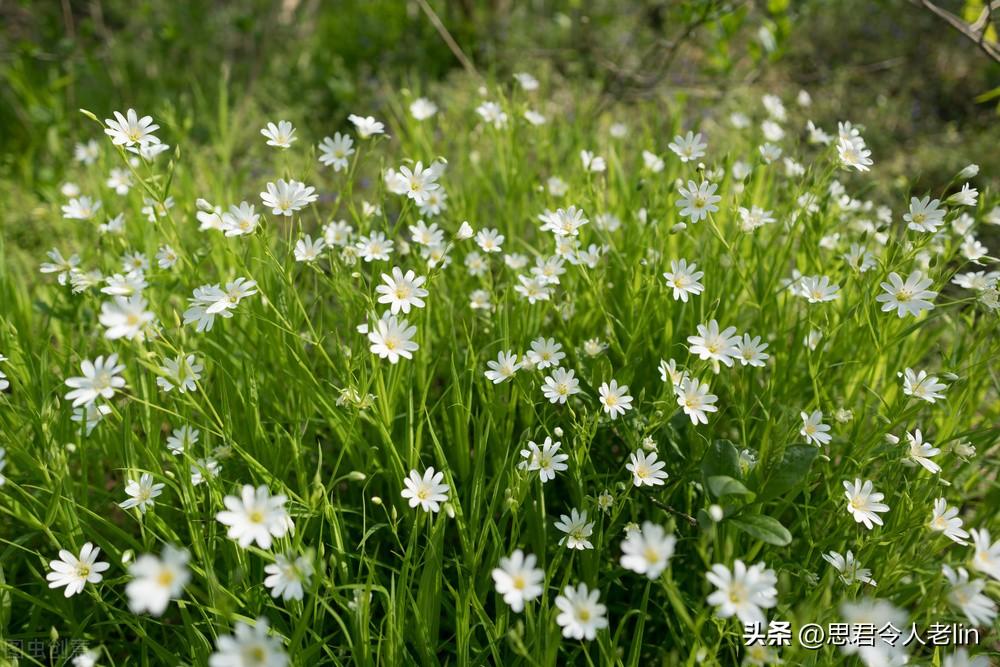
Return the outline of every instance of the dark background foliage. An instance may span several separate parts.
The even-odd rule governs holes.
[[[753,103],[767,91],[791,100],[801,87],[813,93],[815,121],[827,125],[848,118],[869,128],[868,136],[884,183],[906,174],[916,190],[944,181],[967,161],[979,160],[987,174],[1000,172],[1000,152],[981,149],[998,141],[996,100],[988,94],[1000,87],[1000,67],[929,13],[902,0],[778,0],[751,2],[640,0],[432,0],[428,5],[486,80],[506,81],[512,71],[548,71],[554,79],[594,92],[601,101],[593,110],[623,111],[630,104],[663,96],[679,97],[703,112]],[[153,0],[2,0],[0,14],[0,175],[38,191],[57,182],[78,138],[92,134],[78,108],[89,108],[103,118],[115,109],[133,107],[155,116],[189,139],[206,142],[219,136],[220,123],[238,124],[259,109],[269,114],[288,112],[295,121],[319,127],[339,124],[348,112],[377,109],[385,91],[403,85],[419,90],[462,72],[460,63],[434,26],[422,2],[397,0],[192,0],[178,3]],[[948,7],[957,13],[973,11],[979,0],[955,0]],[[765,27],[774,37],[774,50],[764,49],[758,34]],[[234,111],[221,117],[221,94]]]

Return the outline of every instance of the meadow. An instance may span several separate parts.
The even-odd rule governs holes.
[[[1000,524],[997,470],[999,272],[994,267],[1000,211],[995,175],[979,172],[991,146],[930,188],[879,181],[878,127],[858,125],[845,107],[838,123],[817,125],[808,87],[725,100],[708,116],[677,95],[606,110],[593,90],[542,70],[502,76],[477,72],[426,88],[401,85],[320,124],[303,108],[271,113],[236,103],[223,86],[209,96],[211,116],[188,115],[175,103],[81,109],[64,174],[30,194],[45,250],[17,246],[33,233],[7,224],[0,245],[0,661],[24,665],[629,665],[990,665],[999,658]],[[799,632],[811,623],[828,633],[811,648]]]

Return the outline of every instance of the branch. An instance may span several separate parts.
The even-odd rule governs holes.
[[[988,3],[982,14],[974,24],[970,25],[952,13],[934,4],[928,0],[910,0],[911,4],[925,8],[978,46],[980,50],[996,62],[1000,64],[1000,49],[994,42],[986,41],[985,36],[991,24],[992,11],[995,7],[1000,8],[1000,1],[994,0]]]
[[[478,72],[472,63],[462,50],[426,0],[417,0],[417,3],[428,18],[442,39],[468,73],[480,79]]]

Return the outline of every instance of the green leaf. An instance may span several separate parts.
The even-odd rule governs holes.
[[[792,535],[780,522],[770,516],[762,515],[746,515],[738,518],[734,518],[730,520],[733,525],[755,538],[763,542],[777,546],[786,546],[792,541]]]
[[[702,463],[702,470],[706,479],[715,476],[727,476],[737,480],[743,479],[739,463],[739,454],[734,444],[727,440],[720,439],[713,442],[705,453]]]
[[[780,462],[774,469],[763,489],[760,499],[771,499],[782,495],[796,488],[805,482],[812,464],[819,451],[817,447],[805,444],[796,444],[787,447]]]
[[[714,475],[707,479],[708,488],[717,499],[727,495],[741,495],[750,496],[749,500],[752,501],[754,494],[739,481],[729,476],[723,475]]]

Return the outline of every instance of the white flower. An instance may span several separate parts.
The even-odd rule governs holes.
[[[532,125],[537,126],[543,125],[547,122],[547,118],[540,113],[531,109],[526,109],[523,115],[525,119]]]
[[[142,514],[145,514],[148,508],[155,505],[154,499],[161,494],[165,485],[162,483],[154,483],[151,473],[143,473],[138,481],[129,479],[124,492],[130,497],[118,505],[123,509],[138,508]]]
[[[79,651],[74,647],[75,654],[71,661],[72,667],[98,667],[98,660],[100,659],[101,655],[99,651],[94,649],[84,650],[85,646],[80,648]]]
[[[560,545],[566,544],[567,548],[578,550],[594,549],[588,538],[592,535],[594,522],[587,522],[587,511],[582,512],[572,507],[570,515],[560,515],[560,520],[555,523],[555,527],[567,535],[559,540]]]
[[[264,569],[267,576],[264,581],[265,587],[271,590],[272,597],[276,598],[280,596],[285,600],[302,600],[304,596],[303,586],[307,585],[314,571],[313,565],[309,558],[303,555],[293,559],[290,555],[278,554],[275,558],[275,563],[266,565]]]
[[[477,114],[482,118],[484,122],[491,124],[494,128],[499,129],[506,125],[508,118],[507,114],[502,109],[499,105],[493,102],[488,101],[481,104],[476,110]]]
[[[368,332],[367,336],[371,344],[370,351],[383,359],[388,358],[391,364],[397,364],[400,358],[412,359],[412,352],[418,349],[420,345],[412,340],[416,332],[416,327],[409,325],[408,321],[386,312],[380,319],[376,321],[374,330]]]
[[[774,213],[771,211],[766,211],[758,206],[751,206],[749,209],[741,206],[739,210],[740,220],[740,229],[748,234],[754,230],[774,222]]]
[[[542,389],[544,395],[551,403],[565,404],[570,396],[575,394],[580,393],[579,382],[575,377],[575,371],[561,368],[556,368],[549,376],[544,377],[544,385]]]
[[[134,146],[126,147],[126,150],[139,156],[146,161],[151,161],[164,152],[170,149],[170,145],[163,143],[147,143]],[[136,164],[130,160],[130,164]]]
[[[971,187],[970,183],[965,183],[959,192],[954,193],[948,198],[948,202],[963,206],[976,206],[977,203],[978,193],[977,189]]]
[[[759,151],[765,163],[770,164],[779,159],[782,153],[782,149],[774,144],[768,143],[759,146]]]
[[[810,443],[819,446],[826,444],[831,441],[830,426],[822,423],[823,417],[823,411],[817,410],[811,413],[801,412],[800,416],[803,422],[803,425],[799,433]]]
[[[339,172],[345,170],[349,167],[349,157],[355,153],[353,146],[353,141],[349,135],[336,132],[333,138],[325,136],[319,146],[320,153],[319,161],[326,166],[332,166],[335,172]]]
[[[40,273],[57,273],[57,282],[61,285],[66,285],[77,270],[80,260],[79,256],[75,254],[71,255],[68,259],[63,257],[58,249],[53,248],[46,254],[52,262],[42,263],[39,267]]]
[[[487,365],[489,369],[485,373],[486,378],[495,384],[499,384],[513,377],[516,372],[521,368],[521,364],[517,360],[517,355],[510,351],[499,353],[496,361],[488,361]]]
[[[260,215],[256,213],[254,206],[243,200],[239,205],[231,205],[228,212],[222,214],[221,219],[221,228],[227,237],[234,237],[253,233],[256,229],[259,223]]]
[[[934,306],[930,300],[936,297],[938,293],[926,289],[933,283],[932,279],[924,277],[922,271],[914,270],[904,282],[897,273],[891,272],[888,277],[889,282],[882,282],[881,286],[885,293],[876,296],[876,301],[882,302],[882,312],[889,312],[895,309],[900,319],[907,314],[918,316],[923,310],[932,310]]]
[[[209,479],[216,477],[221,470],[221,466],[215,459],[209,458],[198,458],[194,463],[189,466],[191,483],[193,486],[197,486]]]
[[[504,235],[500,234],[496,229],[482,229],[476,234],[475,239],[477,244],[485,253],[498,253],[502,252],[502,245],[505,239]]]
[[[415,275],[414,271],[408,270],[405,275],[399,267],[393,267],[391,275],[383,273],[381,277],[384,283],[376,287],[375,291],[381,295],[378,299],[378,303],[389,304],[391,312],[395,314],[399,312],[408,313],[412,307],[423,308],[425,304],[422,298],[428,295],[428,291],[420,287],[426,282],[426,277]]]
[[[829,145],[832,140],[832,136],[830,135],[821,128],[816,126],[812,120],[808,120],[806,130],[807,128],[808,141],[813,144],[818,144]]]
[[[580,155],[584,170],[586,171],[598,173],[606,171],[606,163],[603,157],[596,155],[592,152],[587,150],[581,150]]]
[[[803,276],[797,288],[797,294],[807,299],[809,303],[818,303],[836,300],[840,297],[839,291],[840,289],[839,285],[832,284],[828,276]]]
[[[564,258],[557,256],[546,257],[538,256],[536,259],[536,266],[531,269],[532,275],[538,280],[544,284],[549,285],[556,285],[560,283],[560,276],[565,272],[564,263]]]
[[[990,627],[997,615],[997,605],[990,598],[983,594],[987,581],[980,579],[970,579],[968,571],[961,566],[955,570],[945,563],[941,570],[951,586],[948,596],[949,604],[963,612],[973,626]]]
[[[266,207],[270,207],[275,215],[291,216],[295,212],[300,210],[318,199],[315,188],[298,181],[280,179],[276,182],[267,183],[265,192],[260,193],[261,200]]]
[[[216,640],[216,651],[209,658],[208,667],[286,667],[289,658],[282,648],[282,640],[268,635],[269,625],[267,618],[259,617],[253,627],[242,622],[237,622],[232,635],[222,634]]]
[[[118,168],[113,168],[110,173],[109,177],[106,182],[107,187],[112,188],[118,195],[127,195],[132,185],[131,175],[127,170]]]
[[[673,289],[673,299],[687,303],[689,294],[698,295],[704,291],[704,287],[700,281],[705,272],[697,271],[697,264],[693,262],[689,265],[685,259],[671,260],[671,271],[663,274],[668,286]]]
[[[911,197],[908,213],[903,215],[903,220],[908,223],[908,228],[914,231],[920,232],[935,233],[943,222],[947,210],[940,207],[940,200],[932,199],[928,196],[921,199]]]
[[[941,471],[941,467],[929,459],[941,452],[940,448],[933,447],[932,443],[927,442],[923,442],[923,437],[920,429],[916,429],[913,433],[907,433],[907,438],[909,442],[908,451],[909,458],[929,471],[935,474]]]
[[[668,361],[661,359],[658,368],[661,380],[665,383],[669,382],[675,387],[680,385],[688,376],[687,371],[678,370],[676,362],[673,358]]]
[[[964,646],[957,649],[954,653],[944,656],[942,663],[942,667],[991,667],[990,660],[986,655],[978,655],[974,657],[970,657],[967,650]]]
[[[96,140],[91,139],[84,143],[77,143],[74,147],[74,160],[85,165],[90,165],[94,163],[100,155],[100,147]]]
[[[694,181],[688,181],[687,186],[677,188],[682,198],[675,203],[681,208],[679,215],[683,217],[690,217],[691,223],[696,223],[705,218],[710,213],[720,210],[716,204],[721,200],[721,196],[715,195],[718,185],[704,181],[697,185]]]
[[[735,334],[735,327],[728,327],[720,332],[718,322],[713,319],[706,325],[701,324],[697,325],[698,336],[688,336],[687,341],[690,345],[689,350],[692,354],[698,355],[700,359],[720,362],[730,367],[733,365],[733,358],[738,354],[737,345],[740,341],[740,337]]]
[[[970,531],[973,540],[974,552],[971,562],[973,568],[990,576],[1000,582],[1000,539],[991,544],[989,529],[974,529]]]
[[[845,495],[847,499],[847,509],[857,523],[862,523],[871,531],[873,524],[884,525],[879,513],[889,512],[889,506],[881,502],[885,495],[874,491],[873,484],[870,480],[862,480],[858,477],[854,482],[844,481]]]
[[[408,166],[401,166],[398,173],[389,171],[386,177],[387,183],[396,194],[404,194],[410,199],[414,200],[418,205],[425,203],[430,193],[442,187],[436,182],[444,168],[443,163],[436,163],[424,168],[423,163],[418,161],[411,170]]]
[[[418,220],[416,224],[409,227],[413,242],[419,245],[426,246],[438,246],[443,244],[444,240],[444,233],[435,222],[428,226],[423,220]]]
[[[546,180],[546,188],[552,197],[563,197],[569,191],[569,185],[560,178],[556,176],[552,176]],[[998,219],[1000,219],[1000,213],[998,213]]]
[[[174,205],[174,201],[173,197],[169,196],[165,199],[160,201],[147,197],[143,197],[143,201],[144,205],[141,212],[147,219],[150,223],[155,223],[158,218],[165,217]]]
[[[227,509],[216,514],[216,520],[229,527],[227,534],[229,538],[236,540],[241,547],[246,548],[255,543],[263,549],[270,549],[274,538],[281,538],[294,528],[293,523],[285,508],[287,497],[281,494],[272,496],[266,486],[261,485],[255,489],[252,485],[243,485],[240,496],[226,496],[223,501]]]
[[[690,131],[684,136],[678,134],[668,146],[675,154],[679,156],[682,162],[689,162],[704,156],[707,145],[704,141],[701,133],[696,134]]]
[[[407,500],[411,508],[419,507],[425,512],[432,512],[436,513],[440,511],[440,504],[447,501],[450,488],[448,484],[441,482],[444,478],[444,473],[440,471],[436,472],[433,466],[425,470],[422,476],[415,470],[411,470],[408,477],[404,479],[404,488],[400,495]]]
[[[65,394],[65,400],[73,400],[72,407],[92,404],[99,396],[110,400],[114,395],[116,390],[125,387],[125,379],[119,376],[126,366],[117,364],[118,354],[112,354],[107,357],[99,356],[94,361],[84,360],[81,364],[83,377],[69,377],[64,383],[73,390]]]
[[[103,303],[98,321],[106,328],[105,337],[110,340],[125,338],[129,340],[143,340],[155,321],[155,315],[146,309],[148,302],[143,296],[137,294],[130,297],[116,296],[113,301]]]
[[[91,403],[84,406],[74,408],[71,417],[72,421],[83,424],[81,431],[84,436],[88,436],[105,417],[112,412],[111,407],[101,404]],[[3,382],[0,382],[0,390],[2,387]]]
[[[88,220],[95,216],[100,209],[102,205],[100,200],[93,200],[89,197],[85,196],[71,199],[67,204],[62,206],[63,217],[67,219]]]
[[[497,591],[514,612],[520,613],[524,608],[524,603],[538,598],[543,593],[544,572],[536,567],[536,557],[532,554],[526,555],[518,548],[513,552],[509,558],[500,557],[499,566],[493,569],[491,573]]]
[[[197,332],[209,331],[213,326],[215,316],[220,316],[227,319],[233,317],[233,311],[243,299],[258,293],[256,281],[241,277],[233,281],[228,282],[224,291],[219,285],[204,285],[194,290],[193,295],[189,300],[190,306],[183,314],[185,325],[195,321]]]
[[[171,435],[167,438],[166,445],[169,451],[175,455],[179,455],[190,449],[190,448],[199,441],[200,431],[187,425],[184,425],[172,431]]]
[[[632,409],[632,397],[628,395],[628,385],[623,385],[619,386],[616,380],[612,379],[609,383],[602,383],[599,389],[600,401],[604,410],[610,417],[613,420],[622,415],[627,411]]]
[[[65,549],[59,550],[59,560],[50,561],[49,566],[52,571],[46,575],[49,588],[65,587],[64,596],[68,598],[82,591],[87,583],[99,583],[103,578],[102,573],[110,567],[108,563],[97,561],[101,549],[94,546],[90,541],[83,545],[78,558]]]
[[[582,640],[593,640],[596,636],[597,631],[608,626],[606,615],[607,610],[606,606],[598,602],[600,595],[598,590],[590,591],[585,583],[579,583],[576,588],[572,586],[566,586],[562,595],[556,596],[555,603],[560,612],[556,619],[562,631],[564,637]]]
[[[350,238],[353,232],[353,227],[343,220],[330,222],[323,227],[323,235],[324,239],[328,245],[343,247],[347,246],[350,241]]]
[[[323,237],[317,237],[314,241],[309,234],[304,237],[297,240],[293,253],[296,261],[310,263],[318,260],[326,245]]]
[[[557,342],[552,338],[546,339],[544,336],[532,341],[530,345],[530,350],[526,353],[526,357],[535,368],[541,370],[551,366],[557,366],[566,356],[562,349],[562,345]]]
[[[521,469],[531,471],[538,471],[542,485],[555,477],[556,472],[561,472],[568,468],[565,462],[569,459],[568,455],[560,452],[561,442],[553,440],[547,436],[541,447],[533,441],[528,441],[527,449],[519,451],[524,460],[517,466]]]
[[[946,537],[959,544],[966,545],[970,533],[963,529],[963,521],[958,515],[960,510],[956,507],[949,507],[945,498],[941,497],[934,500],[932,517],[929,523],[931,530],[943,533]]]
[[[268,122],[265,128],[260,130],[261,135],[268,139],[267,145],[285,149],[290,147],[292,142],[296,141],[295,133],[295,129],[289,121],[281,120],[276,125],[272,122]]]
[[[426,98],[420,97],[413,101],[409,107],[410,112],[414,119],[421,121],[428,119],[437,113],[438,109],[437,105],[433,102]]]
[[[175,359],[165,358],[159,370],[161,375],[157,378],[157,385],[165,392],[169,392],[176,388],[181,393],[197,391],[197,382],[201,377],[203,366],[193,354],[185,356],[180,354]]]
[[[113,296],[132,296],[141,292],[147,285],[144,274],[141,270],[133,270],[124,275],[120,274],[116,274],[105,279],[106,285],[100,291],[105,294]]]
[[[678,406],[682,408],[684,413],[690,417],[692,424],[708,424],[706,412],[715,412],[719,409],[714,404],[717,400],[717,396],[709,393],[709,385],[696,379],[683,378],[679,384],[674,386]]]
[[[535,77],[529,73],[519,72],[512,75],[522,88],[524,90],[530,92],[538,89],[539,83]]]
[[[474,290],[470,295],[470,307],[474,310],[492,310],[493,306],[490,300],[491,296],[487,290],[483,290]]]
[[[841,603],[840,610],[848,630],[845,640],[841,645],[841,650],[846,654],[858,654],[863,664],[869,667],[900,667],[909,663],[902,637],[896,639],[891,630],[884,634],[879,632],[880,628],[895,628],[904,634],[909,626],[906,613],[885,600],[864,597],[855,602],[846,601]],[[874,641],[865,629],[875,627]]]
[[[383,233],[374,231],[368,236],[363,236],[356,242],[355,246],[362,258],[366,262],[370,262],[378,260],[387,261],[394,248],[394,242],[391,240],[387,240]]]
[[[647,150],[643,150],[642,153],[643,162],[645,168],[653,173],[661,173],[665,166],[665,162],[660,156]]]
[[[963,256],[970,261],[977,264],[983,264],[980,260],[987,256],[989,252],[988,248],[971,234],[964,237],[963,241],[960,248]]]
[[[718,589],[706,598],[709,603],[716,607],[716,614],[721,618],[727,618],[736,615],[743,624],[764,623],[765,618],[763,610],[777,606],[777,578],[773,570],[769,569],[762,563],[754,564],[748,568],[743,561],[736,559],[731,572],[724,564],[714,564],[705,577]]]
[[[158,250],[155,256],[159,268],[166,270],[172,268],[177,262],[179,258],[176,252],[171,246],[164,244]]]
[[[860,172],[868,171],[873,162],[870,158],[871,152],[860,137],[849,139],[839,138],[837,146],[838,151],[838,155],[843,166],[847,168],[853,168]]]
[[[382,122],[375,120],[372,116],[362,117],[351,113],[348,118],[355,126],[358,132],[359,138],[366,139],[374,135],[384,134],[384,126]]]
[[[129,574],[135,578],[126,585],[126,593],[129,599],[129,608],[135,613],[148,612],[155,616],[161,616],[172,598],[179,596],[191,578],[187,565],[190,554],[185,550],[166,545],[160,558],[150,554],[144,554],[128,567]]]
[[[761,124],[761,129],[765,139],[768,141],[777,142],[781,141],[785,136],[785,131],[779,124],[771,120],[764,120]]]
[[[830,563],[838,572],[841,579],[845,585],[850,586],[857,582],[866,583],[874,587],[876,583],[871,577],[871,570],[861,567],[860,563],[856,560],[851,550],[849,550],[843,555],[835,551],[822,554],[823,559]]]
[[[742,365],[748,365],[756,367],[764,367],[766,361],[771,356],[764,352],[768,347],[768,343],[761,343],[761,336],[751,338],[750,334],[744,334],[742,340],[738,340],[735,345],[736,351],[735,358],[739,360]]]
[[[903,393],[925,401],[934,404],[937,400],[945,398],[943,393],[939,393],[948,388],[945,384],[940,383],[937,376],[930,375],[924,370],[915,373],[911,368],[906,368],[903,375]]]
[[[640,574],[644,574],[651,580],[656,580],[667,566],[674,552],[676,539],[673,535],[667,534],[664,528],[645,520],[640,531],[634,531],[629,533],[621,545],[623,554],[620,560],[622,567]]]
[[[116,119],[105,119],[105,134],[111,137],[114,145],[123,145],[129,147],[136,145],[143,146],[160,143],[159,139],[152,134],[160,127],[153,123],[151,116],[138,117],[136,110],[129,108],[124,116],[118,111],[113,112]]]
[[[640,450],[637,450],[630,455],[630,459],[626,466],[626,470],[632,473],[634,486],[639,487],[646,485],[651,486],[663,485],[669,474],[661,469],[666,466],[664,461],[657,461],[657,452],[647,454]]]

